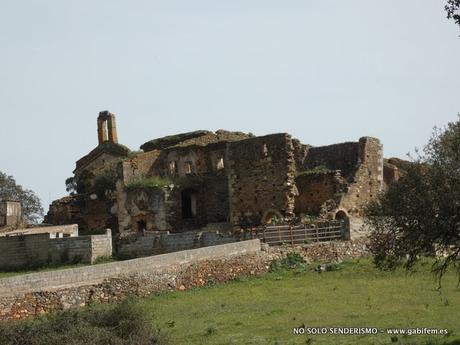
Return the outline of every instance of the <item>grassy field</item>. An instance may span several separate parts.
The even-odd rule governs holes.
[[[259,277],[182,292],[168,293],[140,300],[154,316],[156,325],[168,334],[174,344],[262,344],[285,345],[294,344],[460,344],[460,290],[457,286],[454,274],[449,273],[443,281],[443,286],[440,291],[436,290],[437,285],[430,273],[428,264],[421,265],[417,273],[406,275],[404,271],[385,272],[377,271],[367,259],[356,262],[343,263],[337,271],[317,273],[310,269],[278,272]],[[292,329],[302,325],[309,327],[354,327],[407,328],[423,327],[448,329],[450,334],[446,336],[400,336],[396,338],[386,334],[372,335],[293,335]]]

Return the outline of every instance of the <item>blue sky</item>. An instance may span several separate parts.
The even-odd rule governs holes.
[[[442,1],[415,0],[395,1],[352,0],[302,1],[239,0],[225,1],[115,1],[0,0],[0,170],[12,175],[23,185],[37,191],[46,208],[50,201],[65,195],[64,179],[71,175],[75,161],[97,145],[96,118],[99,111],[107,109],[116,114],[120,142],[134,149],[151,138],[198,129],[223,129],[248,131],[258,135],[286,131],[307,144],[321,145],[353,140],[365,135],[379,137],[383,143],[385,156],[404,157],[406,153],[426,142],[434,125],[443,126],[460,112],[460,29],[446,19]]]

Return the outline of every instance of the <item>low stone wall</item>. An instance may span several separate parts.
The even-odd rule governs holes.
[[[317,261],[337,261],[369,255],[366,238],[354,241],[317,243],[298,247],[270,247],[260,244],[259,240],[252,240],[143,258],[79,268],[30,274],[0,279],[0,320],[18,319],[90,304],[94,302],[101,303],[109,303],[121,300],[129,296],[144,296],[161,291],[182,290],[211,283],[228,281],[239,276],[259,275],[267,272],[272,260],[282,258],[292,251],[300,253],[308,262]]]
[[[288,246],[268,247],[265,248],[271,260],[277,259],[283,257],[290,252],[295,252],[301,255],[309,263],[317,261],[335,262],[363,257],[371,255],[368,245],[368,238],[364,237],[349,241],[341,241],[321,242],[300,246],[292,247]]]
[[[112,256],[112,244],[111,231],[108,229],[105,235],[96,235],[77,237],[51,238],[48,233],[5,237],[0,237],[0,269],[5,270],[17,269],[44,265],[47,264],[56,264],[74,262],[93,263],[99,256]]]
[[[231,234],[215,232],[216,231],[188,231],[188,232],[173,234],[159,234],[155,235],[147,233],[145,235],[139,234],[133,234],[123,239],[117,240],[116,249],[117,255],[123,258],[131,258],[142,257],[191,249],[218,245],[235,242],[237,240]]]
[[[55,310],[61,310],[76,306],[83,306],[93,302],[106,303],[119,300],[131,295],[143,296],[160,291],[177,289],[182,290],[195,286],[203,285],[211,281],[217,282],[229,280],[242,275],[253,275],[266,272],[268,268],[265,255],[260,252],[260,240],[246,241],[143,258],[79,268],[30,274],[0,279],[0,320],[17,319],[41,314]]]

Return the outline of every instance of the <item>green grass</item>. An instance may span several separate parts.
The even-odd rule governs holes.
[[[47,266],[43,266],[31,268],[27,268],[8,271],[0,271],[0,279],[3,278],[31,273],[44,272],[48,271],[52,271],[64,269],[75,268],[79,267],[88,266],[89,264],[78,263],[76,264],[53,265]]]
[[[0,271],[0,279],[3,278],[20,275],[32,273],[51,271],[89,266],[89,263],[71,263],[67,264],[52,264],[39,266],[20,269],[12,269],[8,271]],[[103,264],[113,262],[118,260],[114,257],[98,257],[93,264],[94,265]]]
[[[289,271],[277,271],[258,278],[242,279],[233,282],[182,292],[167,293],[140,300],[155,317],[156,326],[167,332],[174,344],[264,344],[276,344],[280,345],[301,344],[460,344],[460,291],[453,273],[448,273],[443,282],[442,290],[436,291],[437,284],[429,272],[429,264],[420,265],[418,272],[407,276],[404,271],[382,272],[375,269],[368,259],[352,263],[343,263],[336,271],[316,273],[310,267]],[[450,336],[409,336],[391,340],[390,335],[340,336],[327,335],[317,336],[294,336],[291,329],[303,325],[315,327],[327,327],[346,326],[350,327],[411,328],[417,327],[448,328]]]

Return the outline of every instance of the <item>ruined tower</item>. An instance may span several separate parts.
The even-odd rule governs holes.
[[[0,200],[0,227],[7,226],[16,226],[20,224],[22,220],[22,210],[20,202],[13,200]]]
[[[97,119],[98,131],[98,141],[99,145],[105,142],[118,143],[117,133],[116,126],[115,115],[111,113],[107,110],[100,112]]]

